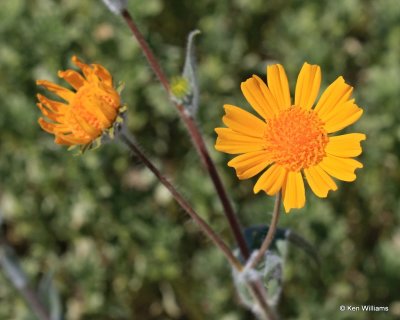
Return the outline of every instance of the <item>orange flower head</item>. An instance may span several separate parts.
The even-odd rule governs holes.
[[[355,133],[333,136],[329,135],[350,125],[359,119],[363,112],[355,103],[354,99],[350,99],[353,90],[341,76],[324,91],[315,107],[313,107],[319,91],[321,80],[320,66],[305,63],[299,74],[295,91],[295,102],[291,102],[287,77],[284,69],[280,64],[267,67],[268,84],[255,75],[242,83],[241,88],[246,99],[262,119],[233,105],[225,105],[225,115],[222,122],[229,128],[216,128],[217,135],[216,150],[232,154],[239,154],[227,164],[235,169],[239,179],[248,179],[266,169],[254,186],[254,192],[264,191],[271,196],[282,190],[285,210],[289,212],[292,208],[302,208],[305,203],[305,191],[303,179],[305,177],[312,191],[319,197],[326,197],[330,189],[336,191],[337,187],[332,177],[345,181],[356,180],[355,169],[362,168],[362,164],[352,158],[362,153],[360,142],[366,139],[365,134]]]
[[[81,62],[76,56],[72,56],[72,62],[82,70],[83,75],[74,70],[59,71],[58,76],[64,79],[73,87],[74,91],[45,80],[38,80],[36,85],[41,85],[58,96],[66,102],[51,100],[40,94],[37,95],[39,102],[37,104],[44,116],[48,118],[51,122],[46,121],[42,116],[38,121],[43,130],[55,135],[55,143],[64,145],[86,147],[91,145],[96,139],[100,138],[105,134],[110,134],[113,128],[115,123],[121,121],[120,115],[122,111],[120,96],[116,89],[114,89],[111,75],[104,67],[98,64],[88,65]]]

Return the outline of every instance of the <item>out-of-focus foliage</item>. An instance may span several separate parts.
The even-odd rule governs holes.
[[[220,205],[172,105],[156,80],[127,28],[119,17],[109,13],[99,0],[2,0],[0,12],[0,205],[4,214],[3,235],[16,251],[33,283],[37,284],[42,275],[52,273],[54,282],[63,300],[66,319],[209,319],[228,320],[251,319],[251,315],[237,305],[228,265],[221,254],[209,243],[147,170],[120,145],[110,144],[77,158],[64,148],[54,145],[51,136],[41,131],[36,122],[40,111],[35,107],[36,79],[57,81],[57,70],[70,67],[70,57],[75,53],[85,61],[101,63],[112,72],[116,80],[127,83],[122,98],[129,106],[128,124],[146,151],[168,174],[207,221],[233,245]],[[284,286],[279,311],[285,319],[388,319],[400,316],[400,168],[400,119],[399,104],[400,82],[400,6],[397,0],[280,1],[244,0],[197,1],[159,0],[130,0],[129,7],[169,76],[179,75],[182,69],[187,33],[198,28],[203,32],[198,39],[198,68],[201,96],[198,120],[211,150],[215,139],[214,128],[222,125],[223,103],[248,106],[240,92],[240,82],[255,73],[264,77],[266,64],[278,61],[286,66],[293,87],[299,69],[304,61],[322,65],[324,87],[341,75],[354,86],[357,101],[365,110],[363,117],[351,130],[367,133],[361,160],[364,164],[355,183],[339,183],[339,190],[325,199],[318,199],[309,192],[306,208],[281,217],[280,225],[294,230],[317,246],[321,261],[320,269],[301,251],[291,247],[284,268]],[[268,223],[274,199],[252,193],[253,181],[238,181],[232,169],[226,166],[229,157],[212,151],[242,222],[246,225]],[[5,277],[0,273],[0,319],[24,319],[30,312]],[[389,306],[389,313],[339,312],[339,305],[363,305]]]

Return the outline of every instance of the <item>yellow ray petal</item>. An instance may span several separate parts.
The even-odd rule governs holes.
[[[291,105],[291,101],[289,88],[288,81],[285,71],[282,65],[278,64],[274,64],[276,65],[271,65],[267,67],[267,72],[268,86],[272,94],[275,98],[278,104],[278,107],[282,110],[289,108]]]
[[[268,117],[273,117],[279,114],[280,113],[280,109],[279,105],[277,101],[266,84],[261,78],[256,75],[253,75],[253,77],[257,82],[260,89],[265,100],[265,107],[268,114]]]
[[[295,98],[295,105],[303,108],[307,110],[311,109],[311,108],[314,103],[319,91],[321,80],[321,71],[319,65],[311,65],[305,62],[299,74],[296,85]]]
[[[334,109],[338,110],[328,118],[325,122],[325,130],[329,133],[335,132],[340,130],[352,124],[358,120],[362,116],[363,110],[356,105],[353,100],[343,103]]]
[[[216,128],[215,130],[218,135],[217,141],[215,146],[216,150],[232,154],[244,153],[263,150],[263,139],[261,138],[251,137],[234,131],[228,128]]]
[[[42,103],[37,103],[37,105],[41,111],[43,115],[52,120],[56,122],[62,122],[60,121],[64,116],[63,114],[55,113],[51,111],[50,111],[44,107]]]
[[[283,185],[283,199],[284,207],[287,214],[292,208],[302,208],[305,203],[305,193],[304,184],[302,176],[300,172],[291,172],[289,171],[285,182]]]
[[[261,151],[251,152],[240,155],[228,162],[228,166],[235,168],[238,178],[242,180],[250,178],[254,176],[267,167],[271,162],[268,157],[267,151],[263,150]]]
[[[107,85],[112,87],[112,77],[108,70],[103,67],[102,65],[98,64],[92,64],[92,66],[94,69],[95,74]]]
[[[65,88],[46,80],[38,80],[36,81],[37,85],[39,85],[44,87],[48,90],[56,94],[63,99],[69,102],[74,98],[75,94],[71,91]]]
[[[354,172],[357,168],[362,168],[363,164],[351,158],[343,158],[334,156],[329,154],[320,162],[320,167],[324,170],[330,175],[340,180],[347,181],[353,181],[357,178]]]
[[[304,170],[305,175],[309,185],[312,190],[318,197],[325,198],[330,190],[337,190],[337,186],[330,176],[318,165],[305,169]]]
[[[242,92],[246,99],[255,111],[259,114],[265,119],[271,119],[274,115],[273,109],[276,108],[274,98],[270,100],[266,98],[261,88],[256,76],[252,76],[254,77],[248,79],[244,82],[241,83],[241,88]]]
[[[225,125],[233,130],[243,134],[255,137],[262,137],[264,133],[266,127],[266,123],[261,120],[248,112],[247,112],[242,109],[235,106],[226,104],[224,107],[226,114],[222,119]]]
[[[342,103],[347,101],[350,97],[352,93],[353,89],[350,85],[346,84],[343,77],[338,77],[323,93],[316,106],[314,110],[324,122],[325,120],[324,116],[333,110],[334,108]]]
[[[66,131],[70,129],[66,126],[67,125],[51,123],[47,122],[44,118],[40,117],[38,120],[38,122],[41,128],[45,131],[49,133],[53,134],[57,133],[58,130],[64,130]]]
[[[366,135],[359,133],[353,133],[349,134],[341,135],[337,136],[329,137],[329,141],[325,149],[328,154],[340,157],[356,157],[362,153],[362,149],[360,143],[361,141],[366,139]]]
[[[47,108],[52,111],[58,113],[56,112],[65,113],[68,109],[69,107],[65,104],[58,101],[52,100],[40,94],[37,94],[37,97],[40,102],[41,103]]]
[[[284,182],[287,174],[287,170],[283,167],[274,163],[273,165],[264,172],[260,177],[256,183],[253,189],[254,193],[257,193],[262,190],[266,192],[269,195],[273,195],[277,193],[281,189]]]
[[[59,77],[64,79],[76,90],[78,90],[85,82],[84,78],[77,72],[73,70],[67,70],[65,71],[59,71],[58,74]]]
[[[86,79],[90,82],[97,82],[98,80],[97,76],[95,76],[94,71],[90,66],[82,62],[78,57],[74,56],[71,59],[74,64],[81,69]]]

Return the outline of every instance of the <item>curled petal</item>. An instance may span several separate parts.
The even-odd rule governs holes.
[[[67,70],[65,71],[59,71],[58,74],[59,77],[64,79],[76,90],[77,90],[82,86],[84,85],[85,81],[85,79],[77,72],[73,70]]]
[[[43,86],[44,87],[48,90],[56,94],[63,99],[68,102],[72,101],[75,95],[73,92],[65,88],[46,80],[40,80],[36,81],[37,85]]]
[[[78,58],[75,56],[72,57],[72,62],[78,67],[81,69],[86,79],[90,82],[97,82],[98,80],[99,79],[95,76],[94,71],[90,66],[84,63]]]
[[[108,70],[99,64],[92,64],[92,65],[94,69],[94,73],[108,86],[112,87],[112,77]]]

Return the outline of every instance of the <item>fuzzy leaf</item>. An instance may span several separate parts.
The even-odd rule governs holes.
[[[194,43],[194,39],[196,35],[200,34],[200,30],[195,30],[189,33],[188,40],[186,50],[185,64],[184,65],[182,76],[184,78],[189,82],[190,89],[190,93],[187,98],[183,102],[186,107],[193,116],[197,113],[199,102],[199,88],[196,71],[197,67]]]

